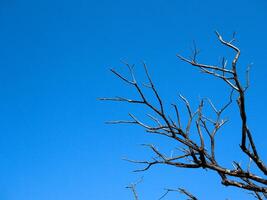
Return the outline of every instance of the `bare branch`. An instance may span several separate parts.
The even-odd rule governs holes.
[[[138,193],[137,195],[136,187],[139,183],[143,181],[143,177],[141,177],[137,182],[133,183],[129,184],[131,185],[126,186],[126,188],[131,190],[134,196],[134,198],[135,200],[139,200]]]
[[[197,198],[186,190],[182,188],[177,188],[179,189],[164,189],[167,191],[157,200],[161,200],[167,196],[169,192],[177,192],[181,193],[185,195],[190,199],[188,200],[197,200]]]
[[[144,165],[142,169],[135,170],[136,172],[145,171],[156,165],[162,164],[181,168],[204,168],[218,174],[221,179],[221,183],[226,186],[231,186],[252,192],[256,199],[267,199],[267,168],[259,155],[251,132],[248,126],[246,109],[245,104],[245,93],[250,84],[249,75],[250,65],[246,71],[246,87],[242,86],[237,69],[237,65],[240,55],[240,49],[234,44],[236,39],[234,34],[232,40],[226,41],[216,30],[216,34],[221,44],[233,50],[235,54],[230,66],[227,66],[227,61],[224,57],[220,66],[212,65],[198,63],[197,58],[199,51],[194,43],[193,53],[190,60],[180,55],[176,56],[181,60],[197,68],[202,72],[224,81],[231,90],[228,101],[219,108],[208,98],[202,99],[195,112],[188,101],[184,96],[179,95],[186,108],[187,115],[181,115],[176,104],[172,104],[175,114],[175,121],[167,111],[159,94],[152,80],[145,63],[143,65],[148,83],[144,86],[149,88],[153,94],[152,98],[156,100],[156,106],[147,96],[143,89],[137,81],[134,74],[134,66],[124,62],[130,72],[131,80],[112,69],[111,72],[124,82],[130,85],[137,93],[139,97],[135,99],[121,97],[107,98],[100,98],[100,100],[123,102],[145,106],[152,113],[147,115],[150,121],[140,120],[133,114],[129,114],[131,120],[121,120],[106,122],[113,124],[135,124],[143,128],[148,133],[160,135],[173,141],[181,151],[176,155],[167,156],[159,150],[153,145],[144,145],[152,150],[154,156],[150,159],[141,161],[135,160],[127,160],[131,162]],[[217,160],[216,149],[216,135],[228,121],[228,119],[223,119],[223,115],[226,110],[232,103],[235,95],[238,103],[238,111],[240,116],[241,126],[240,134],[241,136],[240,152],[247,156],[249,163],[244,170],[240,163],[233,161],[233,168],[226,167]],[[164,198],[169,192],[178,191],[184,194],[189,198],[195,200],[196,198],[184,189],[179,188],[178,190],[167,189],[160,199]],[[181,121],[183,116],[188,123],[183,128]],[[204,102],[208,102],[209,106],[207,108],[210,112],[206,112],[206,104],[204,109]],[[130,188],[135,195],[135,184]],[[226,135],[227,139],[230,141],[231,137]],[[195,138],[194,132],[198,132]],[[139,198],[134,195],[136,200]],[[195,125],[193,130],[192,125]]]

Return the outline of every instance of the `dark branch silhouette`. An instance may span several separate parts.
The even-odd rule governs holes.
[[[151,100],[146,95],[141,84],[135,79],[133,66],[127,63],[124,64],[128,67],[131,78],[130,80],[112,68],[111,72],[124,82],[132,87],[139,95],[139,99],[131,99],[123,97],[107,98],[101,98],[101,100],[117,101],[126,103],[143,105],[150,109],[153,114],[146,114],[151,121],[148,123],[140,120],[133,114],[129,114],[131,120],[122,120],[107,122],[114,124],[119,124],[123,123],[130,124],[135,124],[140,126],[150,133],[161,135],[175,141],[182,146],[179,155],[170,157],[164,154],[153,145],[144,145],[150,148],[155,155],[151,160],[128,160],[131,162],[144,165],[144,167],[135,171],[145,171],[156,165],[160,164],[169,165],[180,168],[201,168],[213,171],[218,174],[223,185],[236,187],[252,193],[256,199],[267,199],[267,168],[260,156],[254,142],[252,133],[248,127],[245,98],[245,93],[249,86],[249,66],[246,72],[246,85],[242,86],[237,70],[237,66],[240,55],[240,49],[234,45],[235,38],[227,41],[216,31],[218,39],[222,45],[233,50],[235,54],[230,66],[227,65],[227,61],[224,57],[221,66],[199,63],[197,60],[198,51],[195,45],[191,59],[178,55],[176,56],[182,61],[188,63],[204,73],[215,77],[224,81],[231,90],[229,94],[229,100],[221,108],[217,108],[211,100],[207,98],[202,98],[196,110],[192,109],[188,100],[182,95],[179,96],[186,108],[188,117],[186,126],[182,126],[181,119],[181,114],[176,104],[172,104],[176,119],[170,118],[165,109],[162,99],[157,90],[149,74],[147,67],[144,62],[143,65],[148,82],[145,86],[153,92],[157,105],[154,105]],[[240,149],[248,158],[248,162],[246,167],[233,160],[233,168],[229,168],[220,163],[217,158],[216,151],[216,133],[229,121],[222,118],[222,115],[233,102],[234,96],[237,96],[237,104],[241,122],[240,138]],[[179,191],[186,195],[189,199],[198,199],[184,189],[173,190],[167,189],[165,194],[161,198],[165,197],[170,192],[175,191]],[[213,118],[207,117],[203,111],[203,107],[208,105],[215,114]],[[192,139],[191,134],[191,130],[194,125],[196,128],[199,140]],[[251,169],[251,164],[254,164],[257,173],[253,173]],[[134,188],[130,187],[136,195]]]

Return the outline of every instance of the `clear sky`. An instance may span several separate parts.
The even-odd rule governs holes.
[[[143,72],[139,61],[146,60],[159,92],[167,104],[177,100],[177,94],[182,93],[192,102],[197,102],[200,97],[209,96],[218,104],[227,99],[227,91],[220,81],[208,78],[191,67],[179,61],[174,54],[178,52],[188,56],[194,39],[201,50],[200,59],[204,62],[217,64],[223,55],[231,55],[229,51],[221,47],[214,34],[214,30],[219,30],[224,37],[230,38],[233,32],[237,32],[238,44],[241,49],[240,68],[245,69],[246,65],[253,62],[251,74],[251,87],[248,93],[247,102],[249,118],[249,125],[252,129],[261,154],[267,161],[265,124],[266,118],[266,83],[267,71],[266,66],[267,44],[266,35],[267,1],[231,0],[220,1],[208,0],[149,0],[145,1],[113,0],[47,0],[43,1],[25,0],[0,0],[0,7],[0,169],[0,200],[123,200],[132,198],[131,194],[124,186],[144,175],[144,181],[137,188],[140,194],[140,199],[148,200],[157,199],[163,192],[164,188],[185,187],[202,199],[251,199],[252,197],[239,190],[220,186],[219,179],[211,173],[203,171],[182,170],[169,167],[156,167],[145,173],[136,174],[131,171],[140,167],[121,160],[125,156],[135,159],[142,158],[149,158],[150,152],[139,145],[143,143],[155,143],[160,148],[168,147],[168,141],[146,134],[138,127],[104,125],[104,121],[115,119],[125,119],[129,111],[144,114],[142,109],[129,107],[128,105],[96,101],[97,97],[122,95],[133,96],[132,92],[107,70],[111,67],[124,71],[120,59],[137,64],[138,77],[143,81]],[[231,167],[231,157],[239,158],[240,152],[238,147],[240,123],[234,113],[229,112],[231,122],[219,138],[218,154]],[[177,199],[173,194],[168,199]]]

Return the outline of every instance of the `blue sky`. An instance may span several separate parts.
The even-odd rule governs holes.
[[[249,122],[262,155],[267,161],[267,156],[264,152],[265,144],[265,126],[266,78],[267,74],[266,65],[267,44],[266,35],[267,4],[265,0],[253,1],[243,0],[229,1],[166,0],[146,1],[64,0],[49,0],[43,1],[23,0],[0,0],[0,7],[0,160],[0,199],[5,200],[83,200],[132,199],[131,193],[123,187],[144,175],[144,181],[137,188],[143,200],[157,199],[166,187],[185,187],[203,199],[252,199],[247,194],[239,190],[220,186],[218,178],[212,173],[201,171],[183,170],[167,167],[156,167],[145,173],[131,173],[137,166],[121,160],[125,156],[135,159],[150,157],[149,151],[138,145],[144,143],[155,143],[161,148],[166,148],[169,144],[167,140],[145,134],[139,127],[105,125],[103,121],[127,118],[127,112],[143,114],[142,108],[133,108],[128,105],[97,101],[97,97],[122,95],[133,96],[132,91],[115,78],[109,71],[110,66],[122,71],[121,58],[137,65],[137,76],[143,81],[143,73],[140,62],[145,60],[160,93],[167,104],[177,100],[177,94],[182,93],[195,105],[200,97],[209,96],[218,104],[227,99],[227,91],[220,81],[211,79],[177,59],[175,53],[189,55],[194,39],[201,50],[200,60],[216,64],[223,55],[231,55],[227,49],[221,47],[214,34],[214,30],[220,31],[226,38],[230,38],[233,32],[237,32],[238,44],[241,49],[240,67],[244,69],[249,63],[253,63],[251,74],[251,87],[247,95]],[[219,136],[218,153],[230,166],[232,157],[239,158],[240,152],[238,148],[240,127],[238,117],[234,112],[228,112],[231,123],[225,129],[224,135]],[[176,199],[171,194],[169,199]],[[225,140],[226,136],[232,140]]]

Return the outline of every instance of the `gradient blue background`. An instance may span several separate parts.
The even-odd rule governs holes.
[[[240,68],[245,69],[249,63],[254,62],[251,72],[251,87],[248,93],[247,100],[249,123],[262,156],[267,161],[266,148],[266,78],[267,74],[266,65],[267,44],[266,35],[267,3],[263,0],[255,1],[241,0],[209,1],[186,0],[127,1],[87,0],[66,1],[0,0],[0,6],[0,169],[0,200],[123,200],[132,198],[131,192],[124,188],[127,184],[144,175],[144,181],[137,188],[141,199],[157,199],[163,192],[164,188],[186,187],[201,199],[252,199],[252,197],[237,189],[221,187],[218,176],[202,170],[183,170],[170,167],[156,167],[145,173],[136,174],[131,171],[140,167],[121,160],[125,156],[135,159],[150,158],[150,152],[138,145],[144,143],[155,143],[160,148],[165,148],[169,154],[169,144],[167,140],[144,133],[140,127],[114,126],[105,125],[104,121],[115,119],[125,119],[130,111],[142,116],[144,110],[124,104],[96,101],[97,97],[121,95],[134,96],[132,92],[108,71],[111,66],[124,72],[120,59],[137,64],[138,79],[143,80],[143,71],[139,61],[146,60],[153,78],[166,104],[176,101],[178,92],[186,95],[194,107],[200,97],[210,96],[217,105],[227,100],[227,91],[221,81],[210,78],[178,60],[175,55],[179,52],[188,56],[194,39],[201,50],[200,60],[204,62],[218,64],[223,55],[231,55],[231,51],[221,47],[214,34],[215,29],[229,39],[235,30],[241,50]],[[218,156],[222,157],[221,161],[230,166],[233,159],[245,163],[238,147],[240,122],[233,106],[233,112],[227,112],[231,122],[218,137]],[[171,194],[168,199],[184,198],[178,194]]]

